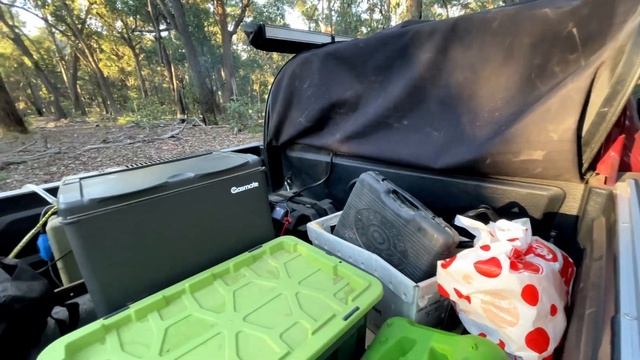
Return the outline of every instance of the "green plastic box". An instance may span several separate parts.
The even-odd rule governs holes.
[[[63,359],[89,359],[93,360],[138,359],[307,359],[335,356],[334,352],[342,352],[340,357],[359,356],[346,354],[336,344],[342,341],[363,337],[364,316],[382,296],[382,286],[376,278],[293,237],[285,236],[271,241],[146,298],[120,311],[77,330],[59,339],[44,350],[39,356],[40,360]],[[352,352],[365,350],[352,344]]]
[[[508,359],[507,354],[495,344],[488,340],[474,335],[461,335],[447,332],[417,324],[407,319],[399,317],[393,317],[386,321],[364,355],[363,360],[385,360],[389,359],[406,360],[473,360],[479,359],[494,360]]]

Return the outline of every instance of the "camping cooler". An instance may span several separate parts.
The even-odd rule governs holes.
[[[265,172],[260,159],[252,155],[214,152],[186,158],[101,174],[80,175],[63,179],[58,195],[61,223],[99,316],[108,314],[144,297],[261,244],[274,237],[268,202]]]

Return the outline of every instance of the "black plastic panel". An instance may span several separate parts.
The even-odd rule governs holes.
[[[0,195],[0,256],[6,256],[17,244],[37,223],[42,209],[50,204],[39,195],[33,192],[19,192],[14,194],[4,193]],[[31,254],[37,251],[34,240],[21,252],[21,256]],[[58,189],[56,185],[46,189],[51,195],[56,196]]]
[[[531,218],[534,231],[546,238],[565,196],[564,191],[558,187],[496,179],[438,175],[422,171],[396,167],[373,162],[338,156],[334,156],[329,178],[322,184],[305,192],[307,196],[314,198],[331,198],[339,209],[343,207],[357,178],[361,173],[371,170],[378,171],[422,202],[437,215],[450,222],[456,214],[460,214],[484,204],[493,207],[502,218],[512,219],[526,217]],[[322,179],[328,172],[331,155],[325,151],[305,146],[294,146],[289,149],[283,158],[284,176],[294,188],[299,188]]]
[[[616,273],[615,255],[614,251],[617,238],[614,196],[612,190],[592,188],[588,190],[580,217],[578,232],[578,241],[584,249],[582,260],[582,266],[578,267],[577,276],[574,282],[572,298],[572,313],[568,314],[570,321],[567,332],[562,359],[612,359],[612,334],[611,330],[615,312],[616,286],[617,282]]]

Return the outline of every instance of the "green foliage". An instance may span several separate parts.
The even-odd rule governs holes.
[[[251,8],[248,20],[257,22],[261,22],[276,25],[287,25],[285,15],[288,8],[292,8],[294,4],[292,0],[266,0],[263,2],[255,2]]]
[[[8,2],[26,7],[48,21],[48,27],[26,26],[24,12],[0,4],[4,12],[10,14],[16,27],[22,29],[25,42],[43,69],[62,91],[63,105],[70,114],[74,107],[69,86],[70,62],[75,53],[80,56],[77,78],[81,99],[91,118],[104,118],[97,115],[104,110],[105,91],[98,80],[101,71],[120,112],[115,118],[121,122],[147,123],[159,119],[174,118],[177,113],[173,90],[175,85],[184,100],[188,116],[198,116],[198,93],[187,62],[182,40],[173,29],[174,24],[163,15],[157,17],[161,33],[161,43],[169,55],[169,72],[174,74],[173,82],[162,59],[146,0],[21,0]],[[240,31],[232,38],[237,98],[224,105],[222,91],[225,81],[222,69],[222,37],[214,14],[214,0],[181,0],[191,34],[209,83],[214,90],[219,120],[241,131],[254,129],[262,118],[271,83],[282,65],[289,59],[290,55],[261,52],[249,47],[245,36]],[[307,29],[355,37],[363,37],[407,20],[409,0],[251,0],[244,20],[287,26],[288,21],[301,19]],[[21,112],[34,115],[34,92],[39,93],[46,113],[51,113],[51,96],[35,75],[33,67],[16,49],[6,35],[6,30],[0,26],[0,70]],[[441,19],[515,2],[511,0],[423,0],[423,19]],[[243,0],[223,0],[230,28],[241,12]],[[163,13],[160,8],[161,3],[172,3],[167,0],[150,0],[156,15]],[[78,29],[72,29],[71,24],[76,24]]]
[[[117,122],[120,124],[134,123],[142,125],[146,125],[156,121],[165,120],[175,118],[175,111],[172,104],[161,103],[154,99],[148,99],[150,100],[138,102],[136,108],[130,112],[118,117]]]
[[[231,100],[227,105],[225,113],[222,119],[224,124],[231,126],[235,132],[249,130],[255,130],[256,126],[259,122],[263,115],[263,109],[257,106],[257,104],[250,99],[245,97],[239,97]]]
[[[220,44],[215,40],[219,37],[215,29],[215,24],[209,6],[214,2],[202,1],[192,1],[185,4],[190,6],[186,7],[187,22],[196,45],[200,49],[200,53],[203,57],[206,65],[213,67],[217,63],[220,56]],[[174,50],[182,52],[182,47],[180,43],[177,43],[178,47]]]

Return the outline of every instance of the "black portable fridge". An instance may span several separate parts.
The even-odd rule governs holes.
[[[58,196],[59,210],[64,230],[99,316],[108,314],[144,297],[272,239],[275,233],[271,222],[265,171],[259,158],[252,155],[214,152],[193,157],[101,174],[81,175],[63,179]]]

